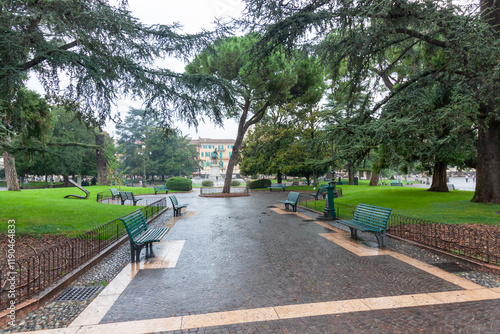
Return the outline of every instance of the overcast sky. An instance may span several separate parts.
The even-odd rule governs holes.
[[[164,0],[129,0],[129,10],[142,22],[146,24],[171,24],[178,21],[183,27],[183,31],[187,33],[194,33],[198,32],[202,29],[212,30],[215,17],[237,17],[243,9],[243,4],[238,0],[184,0],[180,1]],[[180,122],[176,123],[177,127],[181,130],[183,135],[188,135],[192,138],[236,139],[237,127],[235,121],[225,120],[224,128],[216,127],[211,123],[203,124],[200,119],[200,124],[198,128],[198,132],[193,128],[188,128],[187,125]],[[123,117],[130,107],[138,108],[142,107],[140,101],[118,101],[118,109]],[[186,64],[176,59],[169,59],[166,65],[171,69],[182,73]],[[109,132],[113,133],[114,127],[110,124],[107,129]]]

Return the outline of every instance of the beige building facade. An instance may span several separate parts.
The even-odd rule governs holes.
[[[195,146],[197,150],[200,163],[200,169],[199,173],[193,173],[194,175],[203,177],[208,174],[210,174],[210,167],[213,163],[212,154],[216,151],[218,158],[218,163],[221,168],[221,174],[225,175],[229,159],[231,158],[235,141],[234,139],[220,139],[202,138],[200,138],[191,140],[191,144]],[[239,165],[236,165],[233,171],[233,177],[240,173]]]

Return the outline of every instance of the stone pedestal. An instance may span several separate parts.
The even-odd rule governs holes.
[[[214,185],[216,185],[223,181],[222,179],[221,172],[221,167],[218,165],[214,165],[210,166],[210,175],[209,179],[214,182]]]

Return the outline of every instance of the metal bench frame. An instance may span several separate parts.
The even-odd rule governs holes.
[[[284,192],[285,190],[286,185],[285,184],[281,184],[275,183],[273,184],[271,184],[271,186],[266,188],[268,188],[271,192],[274,189],[282,189]]]
[[[157,185],[155,186],[154,187],[155,194],[156,196],[158,192],[165,191],[166,194],[168,194],[169,190],[166,186],[167,185]]]
[[[286,210],[288,210],[288,206],[292,206],[293,213],[297,211],[297,204],[300,193],[290,191],[288,195],[286,200],[278,200],[278,202],[286,204],[285,205]]]
[[[351,235],[355,240],[357,237],[357,231],[369,232],[374,234],[377,239],[379,248],[385,247],[386,241],[386,229],[389,217],[391,213],[392,209],[359,203],[355,211],[353,219],[348,221],[338,219],[337,222],[350,227]]]
[[[129,192],[123,191],[119,193],[121,199],[121,203],[123,206],[126,200],[130,200],[133,201],[133,205],[136,206],[136,203],[141,200],[142,200],[141,198],[137,199],[135,197],[133,193],[131,192]]]
[[[140,262],[140,253],[143,247],[146,246],[146,258],[152,257],[154,256],[152,247],[152,243],[161,241],[168,232],[170,227],[160,228],[148,228],[146,219],[141,211],[136,211],[120,219],[124,224],[130,241],[131,249],[131,262]]]
[[[115,188],[110,188],[110,190],[112,197],[113,201],[115,198],[115,197],[119,197],[120,196],[120,192]]]
[[[183,208],[187,208],[188,204],[182,203],[184,204],[179,204],[177,199],[175,195],[171,195],[173,196],[169,196],[174,212],[174,217],[179,216],[181,213],[181,209]]]

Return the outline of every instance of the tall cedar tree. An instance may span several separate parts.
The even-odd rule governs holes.
[[[108,0],[38,0],[22,1],[0,0],[0,110],[0,151],[8,151],[11,135],[21,130],[17,121],[21,112],[21,100],[20,93],[29,75],[38,77],[47,94],[60,103],[75,103],[85,124],[101,125],[112,116],[113,104],[118,98],[133,97],[142,100],[147,114],[156,114],[164,125],[171,123],[174,118],[179,118],[194,126],[198,124],[197,117],[203,114],[219,123],[222,118],[222,113],[233,101],[227,85],[223,82],[215,80],[213,76],[179,74],[155,65],[155,60],[171,56],[185,59],[191,55],[191,50],[199,50],[212,41],[212,34],[204,32],[196,35],[179,34],[177,25],[144,25],[131,15],[126,6],[127,1],[121,0],[118,6],[112,6]],[[61,88],[60,81],[69,83]],[[14,165],[9,171],[15,171]]]

